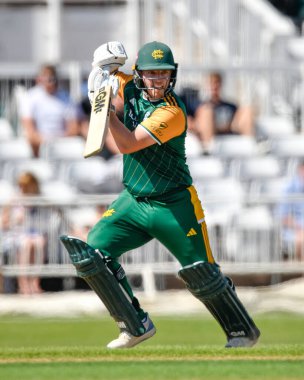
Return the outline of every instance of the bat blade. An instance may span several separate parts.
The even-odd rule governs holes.
[[[108,128],[108,123],[110,110],[111,98],[111,86],[105,86],[95,91],[94,96],[90,118],[89,127],[85,147],[83,156],[86,158],[95,155],[102,151],[104,144]]]

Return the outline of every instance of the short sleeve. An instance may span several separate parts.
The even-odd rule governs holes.
[[[164,143],[175,137],[181,135],[186,129],[186,118],[183,111],[180,107],[176,106],[164,106],[159,108],[158,108],[152,113],[150,117],[141,122],[140,125],[145,128],[148,133],[160,144]]]

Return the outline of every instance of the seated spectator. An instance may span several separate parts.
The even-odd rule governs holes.
[[[223,79],[221,73],[214,72],[209,75],[208,80],[208,86],[209,98],[197,109],[196,114],[198,133],[203,144],[207,147],[209,146],[215,136],[222,135],[236,134],[247,135],[253,135],[253,113],[250,107],[240,107],[236,104],[224,99],[222,95],[222,89]]]
[[[41,265],[44,260],[45,238],[43,231],[43,221],[47,226],[48,218],[43,218],[42,214],[37,206],[28,206],[23,205],[22,200],[24,197],[40,195],[40,191],[38,179],[31,172],[25,172],[20,175],[18,179],[19,194],[13,199],[11,203],[3,208],[2,215],[3,246],[7,255],[15,256],[7,259],[10,262],[14,262],[14,257],[20,266],[28,268],[30,264],[36,264]],[[25,295],[41,293],[40,280],[38,276],[28,276],[22,273],[17,280],[19,293]]]
[[[186,87],[182,89],[179,95],[186,107],[187,117],[187,124],[188,128],[187,130],[186,147],[186,151],[188,156],[194,155],[194,156],[203,154],[203,143],[201,140],[200,131],[198,126],[199,120],[198,111],[202,105],[202,102],[199,95],[199,90],[195,88],[190,87]]]
[[[291,180],[284,192],[286,199],[279,207],[279,212],[282,225],[282,236],[283,242],[288,251],[291,246],[294,250],[296,260],[304,260],[304,200],[303,202],[304,194],[304,160],[302,160],[298,166],[296,175]],[[287,199],[291,196],[298,196],[302,198],[297,200]]]
[[[190,87],[184,87],[179,95],[184,104],[185,104],[187,113],[187,119],[188,131],[192,132],[197,135],[196,118],[196,114],[198,109],[202,104],[202,102],[200,98],[198,89]]]
[[[20,110],[21,122],[25,135],[32,147],[34,156],[38,157],[41,144],[44,142],[58,137],[79,135],[79,127],[77,117],[77,110],[65,92],[59,89],[57,72],[55,67],[51,65],[43,65],[36,79],[36,85],[28,91]]]

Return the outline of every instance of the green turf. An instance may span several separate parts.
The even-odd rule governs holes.
[[[19,347],[61,346],[73,346],[77,345],[90,346],[103,346],[117,334],[118,330],[115,324],[110,318],[104,318],[44,319],[24,317],[15,317],[10,316],[0,318],[0,348]],[[149,345],[202,345],[223,346],[225,339],[223,333],[216,322],[212,318],[197,316],[187,317],[164,317],[152,318],[157,328],[157,334],[149,341]],[[268,314],[254,318],[262,333],[261,344],[300,344],[304,342],[304,316],[288,314]]]
[[[285,380],[303,379],[303,363],[288,361],[275,362],[271,361],[266,361],[257,363],[249,360],[240,362],[236,360],[222,361],[208,361],[184,362],[182,359],[177,362],[165,362],[151,361],[146,363],[133,361],[113,363],[98,362],[72,363],[62,363],[12,364],[5,364],[0,367],[1,374],[3,379],[17,380],[66,379],[96,379],[115,380],[120,379],[129,380],[158,380],[162,379],[171,380],[176,380],[215,379],[219,380],[226,379],[250,379]]]
[[[46,319],[7,316],[0,318],[0,377],[9,380],[21,379],[54,379],[58,380],[77,379],[133,379],[167,379],[182,380],[203,379],[254,379],[283,380],[304,379],[304,317],[288,314],[270,314],[254,318],[263,333],[258,345],[251,349],[224,349],[224,336],[217,324],[211,318],[192,316],[180,318],[168,317],[153,318],[158,330],[156,336],[133,349],[111,351],[104,348],[105,344],[117,335],[118,330],[112,320],[104,318]]]

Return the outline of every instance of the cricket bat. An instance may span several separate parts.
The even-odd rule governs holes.
[[[104,145],[107,132],[110,110],[112,90],[110,85],[101,88],[95,91],[94,96],[91,112],[88,132],[83,156],[86,158],[97,154],[102,151]]]

